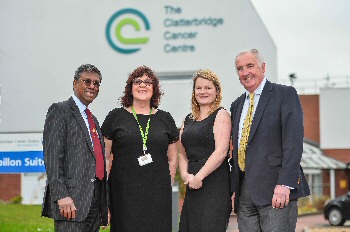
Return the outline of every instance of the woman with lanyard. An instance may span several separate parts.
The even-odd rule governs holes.
[[[110,219],[111,231],[126,232],[142,231],[147,232],[172,232],[172,210],[171,187],[176,172],[178,149],[177,150],[178,132],[174,120],[169,113],[158,109],[159,102],[162,94],[160,90],[159,81],[155,74],[149,67],[142,66],[135,69],[129,76],[125,86],[124,95],[119,99],[123,107],[112,110],[107,116],[102,126],[102,131],[105,138],[106,160],[109,160],[108,169],[109,175]]]

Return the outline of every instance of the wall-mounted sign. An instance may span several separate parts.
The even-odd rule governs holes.
[[[45,172],[45,168],[43,155],[42,138],[42,133],[5,133],[0,135],[0,173],[11,173],[34,172]]]
[[[165,5],[163,11],[164,18],[160,18],[155,21],[151,21],[147,13],[137,9],[127,8],[116,11],[110,18],[107,23],[105,33],[108,44],[115,50],[120,53],[127,54],[131,54],[139,51],[146,46],[150,39],[162,38],[162,42],[157,44],[161,46],[164,53],[184,53],[197,51],[198,44],[197,40],[202,37],[216,34],[214,30],[218,28],[224,24],[224,18],[221,16],[213,16],[206,12],[201,12],[195,15],[188,13],[184,7]],[[151,22],[154,28],[151,30]],[[202,45],[203,48],[208,45]],[[162,29],[160,31],[155,29]]]

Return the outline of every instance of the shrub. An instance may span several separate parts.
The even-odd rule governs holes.
[[[329,196],[317,196],[313,195],[304,198],[300,198],[298,201],[298,214],[300,215],[313,213],[322,212],[325,203],[329,198]]]
[[[21,204],[23,199],[21,196],[17,196],[10,199],[11,204]]]
[[[180,195],[180,199],[184,199],[185,196],[186,186],[183,182],[180,174],[179,168],[177,168],[176,176],[175,177],[175,181],[179,183],[179,189]]]

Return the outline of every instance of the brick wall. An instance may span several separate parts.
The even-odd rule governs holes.
[[[304,137],[313,141],[320,143],[320,124],[319,95],[299,95],[300,100],[302,107],[304,115]],[[336,196],[338,196],[347,193],[349,189],[349,184],[350,170],[335,170],[335,186]],[[323,149],[325,155],[345,163],[350,163],[350,149]],[[322,170],[323,192],[325,196],[330,196],[330,175],[329,170]]]
[[[300,100],[302,107],[304,115],[304,137],[313,141],[320,143],[320,121],[319,100],[319,95],[299,95]]]
[[[323,149],[323,150],[327,156],[331,157],[340,161],[346,164],[350,162],[350,149]]]
[[[336,182],[335,180],[336,195],[342,195],[348,192],[349,187],[348,184],[348,180],[349,180],[345,170],[336,170]]]
[[[335,173],[335,188],[336,196],[339,196],[345,194],[349,191],[349,174],[350,176],[349,170],[336,170]],[[322,171],[323,185],[323,194],[326,196],[330,196],[330,174],[329,170],[324,170]]]
[[[6,201],[10,201],[10,199],[14,197],[21,196],[21,174],[0,174],[0,200]]]
[[[328,196],[330,196],[330,175],[329,170],[322,170],[322,173],[323,195]]]
[[[320,143],[320,120],[319,99],[319,95],[299,95],[300,100],[304,114],[304,137],[313,141]],[[350,149],[323,149],[326,155],[333,158],[346,163],[350,162]]]

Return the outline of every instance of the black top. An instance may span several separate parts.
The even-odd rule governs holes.
[[[126,232],[144,231],[145,232],[171,232],[171,213],[172,209],[171,202],[171,181],[167,153],[168,145],[178,140],[178,131],[173,118],[168,112],[158,110],[155,114],[149,115],[136,114],[144,132],[149,118],[151,116],[147,143],[148,153],[151,155],[153,162],[144,166],[140,166],[137,158],[143,155],[143,146],[141,134],[137,122],[132,113],[123,108],[118,108],[111,111],[106,118],[101,128],[104,136],[108,139],[112,140],[112,152],[114,157],[109,178],[109,186],[111,207],[110,208],[112,216],[111,223],[111,231]]]
[[[186,194],[182,210],[180,221],[179,232],[226,232],[231,210],[229,170],[226,158],[221,165],[204,179],[202,187],[198,190],[186,188]],[[196,121],[187,116],[184,123],[184,127],[181,139],[182,145],[184,146],[188,160],[188,173],[195,175],[205,164],[207,160],[215,150],[215,141],[213,128],[216,116],[220,108],[204,119],[200,121]]]

